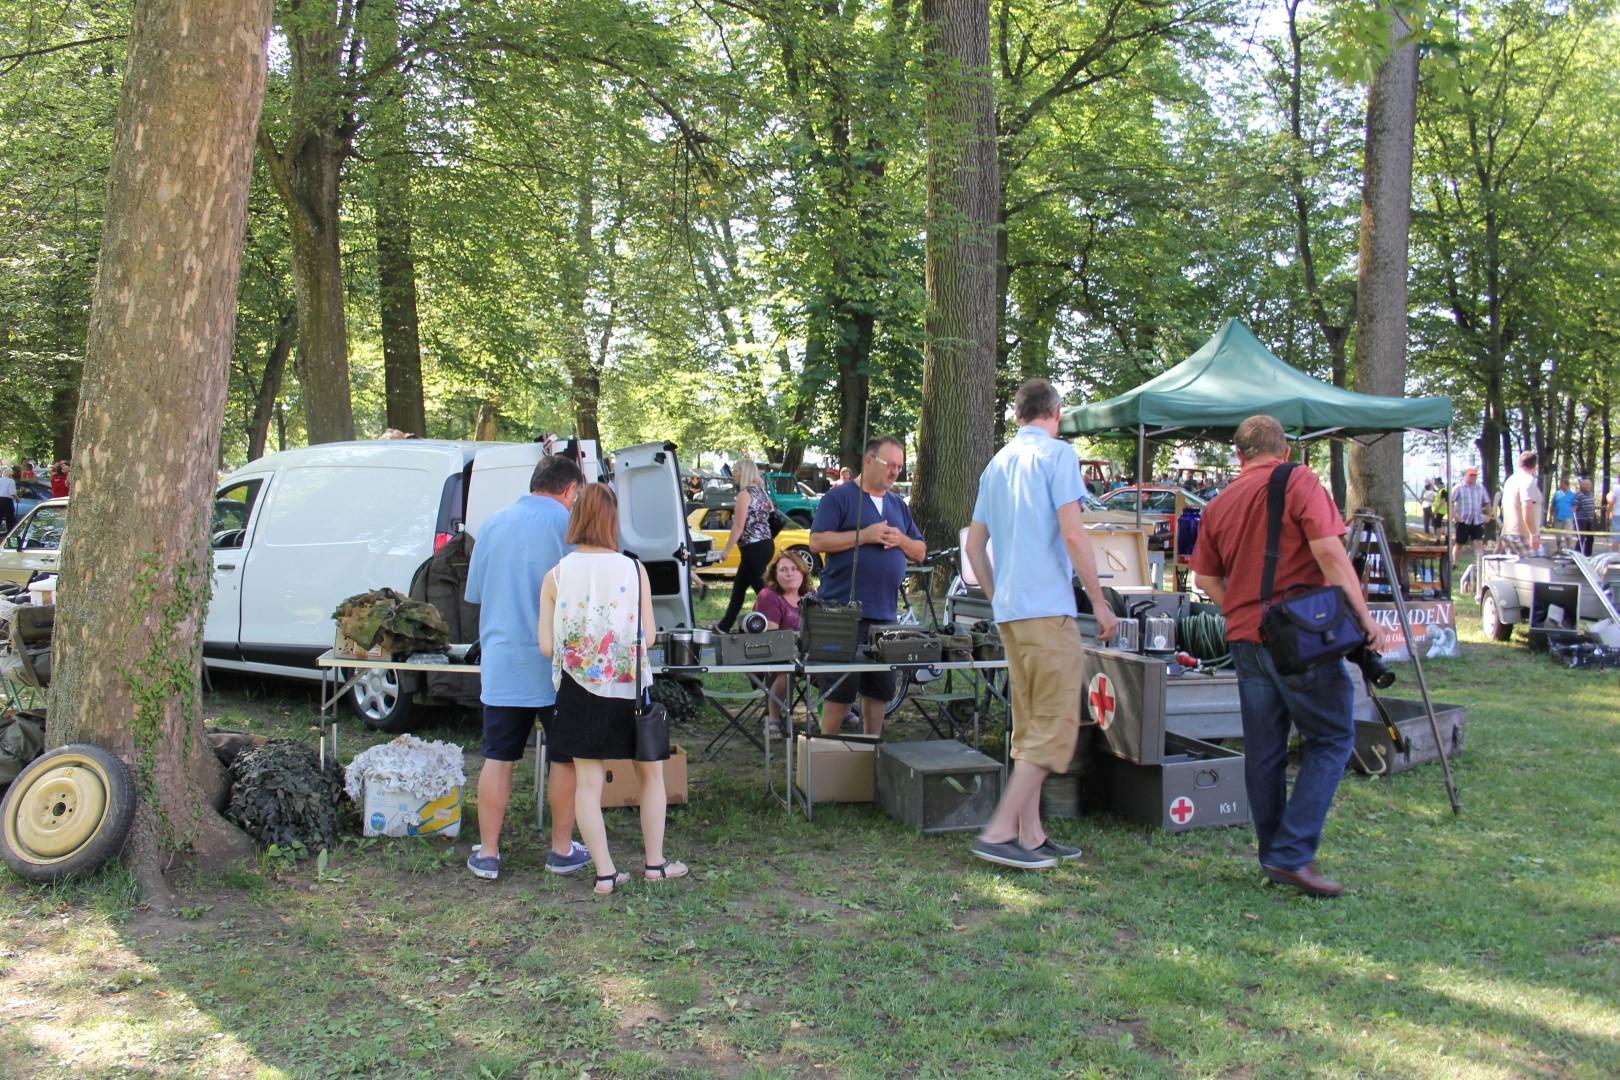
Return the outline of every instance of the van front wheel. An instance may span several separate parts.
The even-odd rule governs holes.
[[[409,695],[402,692],[397,670],[369,668],[361,672],[359,678],[346,696],[349,706],[368,727],[392,734],[406,731],[413,718],[414,704]],[[343,676],[346,680],[350,672],[344,671]]]

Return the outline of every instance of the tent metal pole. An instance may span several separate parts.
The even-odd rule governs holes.
[[[1143,488],[1148,484],[1144,473],[1145,467],[1145,425],[1139,423],[1138,428],[1136,468],[1136,479],[1137,487],[1135,527],[1140,531],[1142,524],[1142,514]]]
[[[1451,512],[1449,494],[1453,489],[1453,471],[1451,453],[1451,432],[1449,427],[1444,431],[1445,479],[1445,488],[1448,494],[1447,512],[1445,516],[1445,526],[1442,541],[1448,551],[1452,549],[1453,521],[1454,516]],[[1447,596],[1451,595],[1449,579],[1446,583]],[[1457,568],[1452,564],[1450,573],[1454,578]],[[1442,564],[1446,560],[1442,556]]]

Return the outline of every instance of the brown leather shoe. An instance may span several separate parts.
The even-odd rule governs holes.
[[[1336,897],[1343,892],[1342,884],[1319,875],[1312,863],[1298,870],[1286,870],[1262,865],[1263,874],[1273,883],[1291,886],[1308,895],[1320,897]]]

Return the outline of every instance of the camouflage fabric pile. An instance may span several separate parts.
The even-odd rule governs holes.
[[[343,783],[335,764],[322,769],[316,749],[292,739],[272,739],[237,756],[230,769],[234,783],[226,816],[262,845],[276,844],[284,848],[299,840],[310,854],[335,847],[338,834],[338,805]]]
[[[433,605],[412,599],[390,588],[384,588],[352,596],[344,600],[333,613],[339,631],[366,650],[379,645],[391,656],[405,656],[412,653],[444,651],[450,642],[450,630],[443,616]]]
[[[696,719],[700,703],[679,683],[669,680],[654,680],[650,692],[653,702],[664,705],[672,723],[684,724]]]

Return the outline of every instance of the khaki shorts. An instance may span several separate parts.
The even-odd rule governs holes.
[[[1079,732],[1081,698],[1084,684],[1082,641],[1075,618],[1064,616],[1026,619],[997,624],[1007,653],[1013,722],[1012,757],[1056,772],[1069,768]]]

